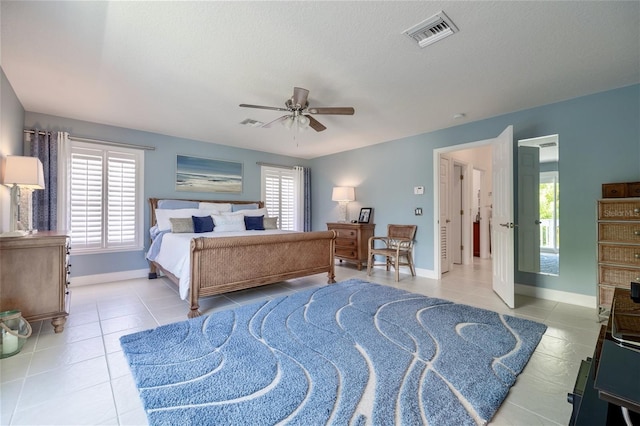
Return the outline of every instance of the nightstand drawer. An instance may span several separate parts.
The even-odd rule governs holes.
[[[342,247],[336,246],[335,249],[335,256],[348,259],[352,259],[356,260],[358,256],[357,255],[357,251],[353,249],[351,249],[347,247]]]
[[[336,238],[335,242],[335,246],[337,247],[344,248],[355,249],[357,246],[357,239]]]
[[[348,239],[356,240],[357,238],[357,231],[352,229],[346,229],[334,228],[334,230],[337,234],[337,239]]]

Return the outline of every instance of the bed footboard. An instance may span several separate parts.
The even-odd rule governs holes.
[[[191,249],[190,318],[200,316],[198,298],[280,282],[284,280],[328,272],[328,283],[335,283],[334,247],[335,235],[334,231],[319,231],[315,232],[277,234],[246,237],[196,238],[191,241]]]

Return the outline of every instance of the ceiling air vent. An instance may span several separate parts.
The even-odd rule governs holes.
[[[421,48],[425,47],[458,32],[457,26],[441,11],[435,15],[408,29],[402,33],[416,41]]]
[[[247,118],[247,119],[244,120],[240,122],[241,125],[251,127],[260,127],[265,124],[264,123],[259,121]]]

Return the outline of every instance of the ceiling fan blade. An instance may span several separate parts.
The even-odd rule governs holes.
[[[238,106],[243,107],[251,108],[262,109],[270,110],[283,111],[288,111],[288,109],[279,107],[262,106],[258,105],[245,104],[241,104]]]
[[[280,123],[284,121],[290,117],[290,115],[284,115],[270,122],[263,125],[262,127],[265,128],[270,128],[273,124]]]
[[[344,115],[353,115],[355,111],[353,107],[315,107],[313,108],[309,108],[307,112],[314,114],[323,114]]]
[[[308,115],[304,115],[309,119],[309,126],[318,132],[320,132],[327,129],[326,128],[326,127],[312,116]]]
[[[299,105],[300,105],[300,108],[305,108],[307,104],[307,100],[309,92],[309,90],[302,88],[298,87],[294,87],[293,97],[292,98],[292,102],[294,106]]]

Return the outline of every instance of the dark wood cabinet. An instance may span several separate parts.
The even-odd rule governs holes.
[[[375,224],[361,223],[327,223],[327,229],[336,231],[335,250],[335,257],[341,261],[353,262],[357,265],[358,270],[362,270],[362,266],[367,264],[368,245],[368,241],[370,237],[374,236]]]

